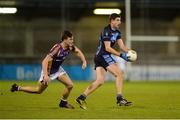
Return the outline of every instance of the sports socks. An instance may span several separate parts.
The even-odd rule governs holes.
[[[117,94],[117,98],[116,96],[117,101],[123,100],[123,98],[122,94]]]
[[[83,94],[81,94],[78,98],[78,99],[85,100],[87,96]]]
[[[20,91],[21,87],[22,86],[18,86],[17,89],[17,91]]]
[[[59,105],[61,106],[65,106],[67,104],[67,100],[65,100],[61,98],[60,101]]]

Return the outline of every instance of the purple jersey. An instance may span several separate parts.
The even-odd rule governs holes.
[[[55,44],[48,54],[48,55],[52,57],[52,60],[48,62],[48,73],[51,74],[52,74],[58,71],[60,66],[66,58],[67,54],[68,55],[70,51],[70,49],[68,49],[64,50],[60,44],[59,42],[59,44]]]

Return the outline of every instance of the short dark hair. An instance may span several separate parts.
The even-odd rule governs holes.
[[[72,37],[73,36],[71,32],[67,30],[65,30],[62,35],[62,36],[61,40],[64,41],[62,40],[69,38],[67,37]]]
[[[112,13],[109,17],[110,22],[112,20],[114,20],[118,17],[122,17],[120,15],[116,13]]]

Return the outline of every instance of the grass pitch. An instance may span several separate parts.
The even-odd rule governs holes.
[[[11,93],[10,90],[11,84],[15,82],[21,85],[34,85],[38,84],[34,81],[4,81],[0,80],[0,119],[6,119],[4,118],[15,119],[24,119],[28,118],[41,119],[39,118],[48,119],[77,119],[81,118],[86,119],[90,118],[99,119],[117,119],[128,118],[132,119],[137,118],[172,118],[180,118],[180,82],[175,81],[173,82],[168,81],[168,82],[163,81],[161,82],[124,82],[124,86],[123,91],[125,98],[133,102],[133,106],[121,107],[116,105],[115,94],[115,86],[114,82],[107,82],[100,88],[88,97],[87,102],[87,110],[83,110],[79,108],[76,104],[74,100],[91,82],[74,82],[74,87],[72,92],[69,98],[69,102],[75,106],[75,110],[71,110],[63,109],[58,107],[60,97],[62,93],[64,87],[61,83],[57,82],[52,82],[46,90],[41,94],[29,94],[21,92],[17,92]]]

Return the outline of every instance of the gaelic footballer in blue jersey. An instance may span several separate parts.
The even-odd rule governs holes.
[[[99,38],[99,45],[96,53],[94,59],[96,74],[96,80],[89,86],[86,89],[76,100],[76,101],[82,109],[86,109],[85,100],[89,94],[90,95],[93,92],[104,83],[105,72],[108,71],[116,78],[116,92],[117,98],[116,96],[117,102],[117,103],[119,106],[123,105],[127,106],[131,105],[131,102],[129,102],[125,99],[123,97],[122,92],[123,80],[122,76],[122,72],[116,63],[116,62],[112,57],[111,55],[113,55],[121,57],[124,52],[127,52],[128,50],[129,49],[125,46],[123,41],[121,37],[121,33],[119,30],[120,25],[121,23],[121,19],[120,15],[114,13],[110,15],[110,24],[105,27],[102,31]],[[123,52],[123,53],[122,53],[114,49],[113,46],[117,43],[119,47]],[[123,59],[127,60],[126,57],[123,56]]]
[[[112,30],[110,25],[109,25],[105,27],[100,36],[99,45],[94,59],[95,65],[95,70],[98,66],[102,66],[105,70],[107,70],[106,67],[112,64],[116,63],[112,56],[111,57],[111,52],[106,50],[106,45],[104,44],[108,43],[111,48],[114,46],[117,41],[121,39],[121,34],[119,30],[118,29]]]
[[[82,69],[85,69],[87,65],[86,60],[81,50],[74,45],[74,41],[72,33],[69,31],[64,31],[61,42],[54,45],[50,51],[47,55],[42,62],[42,70],[38,85],[38,86],[35,87],[31,86],[18,86],[17,84],[13,84],[11,88],[11,90],[12,92],[17,91],[21,91],[29,93],[34,93],[39,94],[43,92],[47,87],[50,81],[56,79],[65,85],[65,90],[64,88],[63,94],[60,100],[59,107],[63,108],[67,108],[71,109],[75,108],[72,105],[67,102],[67,99],[73,87],[73,83],[66,72],[61,66],[63,62],[69,54],[71,52],[73,52],[81,59],[82,63]]]

